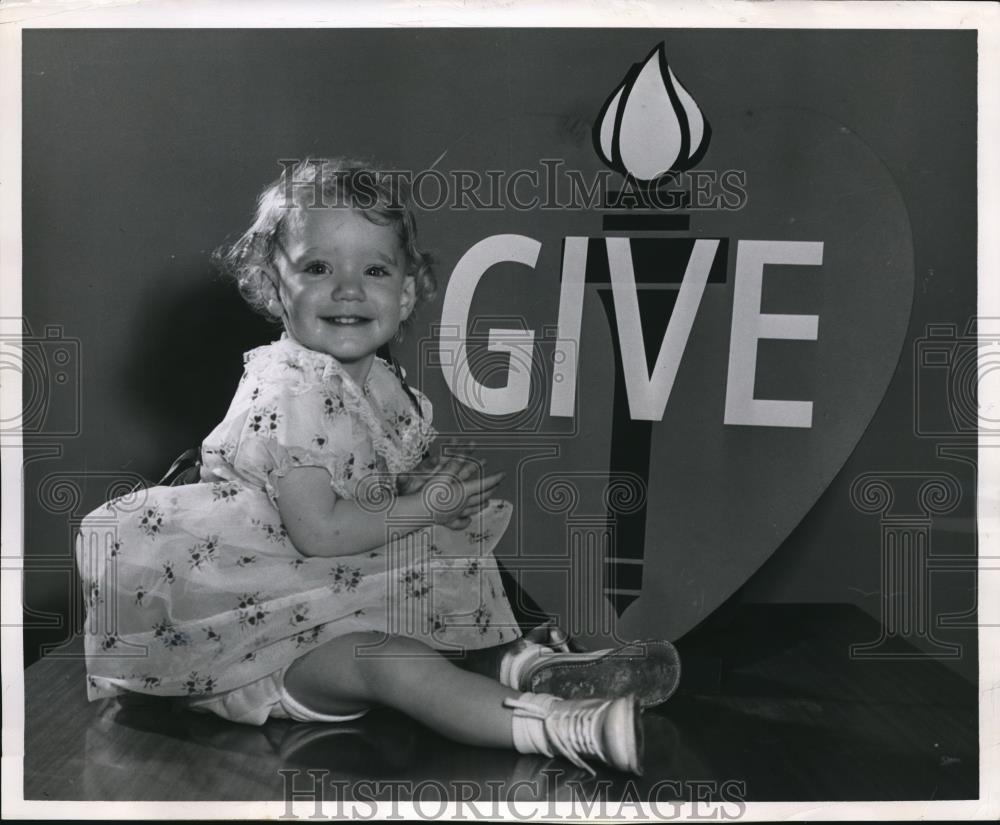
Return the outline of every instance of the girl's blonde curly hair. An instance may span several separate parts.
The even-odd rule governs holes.
[[[407,275],[415,278],[416,308],[433,298],[436,291],[436,280],[431,256],[417,246],[417,228],[409,189],[402,176],[388,174],[359,159],[349,158],[308,158],[284,165],[283,173],[260,193],[253,223],[234,243],[222,246],[213,253],[213,260],[221,272],[234,279],[244,300],[256,311],[274,320],[280,320],[272,310],[278,295],[276,285],[277,272],[274,261],[275,252],[286,239],[293,219],[299,209],[345,207],[356,209],[372,222],[391,226],[396,230],[407,258]],[[397,334],[398,339],[415,316],[412,312]]]

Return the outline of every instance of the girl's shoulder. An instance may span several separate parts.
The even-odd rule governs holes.
[[[418,389],[406,382],[406,372],[398,362],[393,363],[377,355],[364,390],[370,398],[386,401],[387,398],[391,407],[411,412],[416,411],[418,417],[431,421],[433,417],[433,407],[428,397]]]

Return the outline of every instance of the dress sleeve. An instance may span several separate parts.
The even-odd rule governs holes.
[[[329,471],[332,487],[340,497],[354,499],[359,479],[379,469],[369,427],[349,406],[342,384],[335,379],[327,384],[305,384],[279,380],[261,382],[251,391],[248,408],[233,460],[233,466],[242,475],[252,478],[262,486],[276,505],[276,480],[297,467],[321,467]]]

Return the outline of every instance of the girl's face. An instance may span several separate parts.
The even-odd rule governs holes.
[[[415,278],[406,274],[407,260],[400,240],[393,226],[373,223],[361,213],[346,207],[303,209],[299,211],[283,243],[278,245],[275,259],[278,275],[279,310],[289,335],[302,345],[335,357],[358,384],[364,383],[378,348],[392,340],[400,325],[412,312],[415,302]]]

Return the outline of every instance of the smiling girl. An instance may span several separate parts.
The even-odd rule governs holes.
[[[405,192],[390,189],[361,164],[345,161],[303,161],[262,192],[253,226],[220,258],[251,306],[282,322],[281,340],[246,353],[244,373],[226,416],[202,444],[201,483],[154,487],[109,503],[85,518],[76,550],[88,601],[88,695],[92,700],[131,691],[181,697],[189,708],[257,725],[272,717],[335,722],[356,718],[375,705],[391,706],[460,742],[565,757],[582,767],[585,757],[638,773],[643,745],[638,703],[631,697],[579,700],[517,690],[456,665],[443,653],[485,649],[512,642],[521,636],[491,554],[512,516],[509,503],[489,497],[503,474],[478,477],[473,464],[429,463],[431,404],[375,353],[394,338],[435,286],[428,256],[417,247],[415,221]],[[430,468],[422,480],[411,475],[418,467]]]

